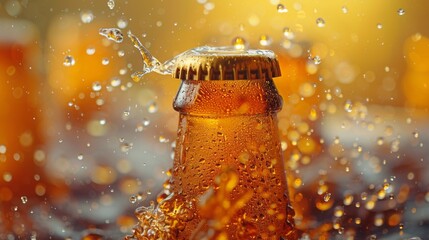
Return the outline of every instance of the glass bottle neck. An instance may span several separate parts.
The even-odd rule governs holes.
[[[278,112],[282,106],[282,99],[277,90],[272,79],[258,79],[256,80],[212,80],[208,81],[200,80],[183,80],[173,104],[174,109],[182,114],[219,117],[246,115],[266,114]]]

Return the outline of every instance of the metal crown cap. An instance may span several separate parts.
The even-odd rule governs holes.
[[[189,50],[181,54],[177,57],[174,69],[172,73],[173,77],[183,80],[246,80],[271,78],[281,76],[279,64],[274,53],[268,50],[238,50],[232,47],[212,47],[204,46]]]

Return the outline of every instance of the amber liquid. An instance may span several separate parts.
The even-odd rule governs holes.
[[[198,239],[209,236],[210,230],[229,239],[247,239],[251,238],[276,239],[283,237],[293,240],[293,211],[289,205],[284,165],[280,145],[276,113],[281,107],[281,99],[272,81],[273,80],[183,81],[174,106],[180,113],[179,128],[171,184],[171,189],[174,194],[182,196],[186,202],[195,202],[196,206],[193,211],[193,215],[177,235],[179,239]]]

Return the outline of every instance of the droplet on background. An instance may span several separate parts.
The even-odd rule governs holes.
[[[232,46],[233,45],[235,49],[240,50],[244,50],[246,47],[246,40],[244,38],[240,37],[235,37],[232,42]]]
[[[118,43],[121,43],[123,40],[123,35],[120,29],[114,28],[100,28],[99,30],[99,34],[107,38],[108,39]]]
[[[397,12],[399,16],[403,16],[405,14],[405,10],[403,8],[399,8],[397,11]]]
[[[113,0],[108,0],[107,4],[109,8],[109,9],[113,10],[115,6],[115,1]]]
[[[289,40],[294,38],[295,36],[295,35],[291,30],[289,27],[285,27],[283,30],[283,34],[288,40],[289,38]]]
[[[129,22],[125,19],[121,19],[123,18],[119,19],[118,18],[117,25],[120,29],[123,29],[127,27],[128,23]]]
[[[67,67],[74,66],[76,62],[73,56],[69,55],[68,55],[64,58],[63,65]]]
[[[378,23],[377,26],[378,29],[382,29],[383,27],[384,26],[380,23]]]
[[[272,40],[270,36],[266,35],[261,35],[259,41],[260,45],[263,46],[269,46],[272,42]]]
[[[92,86],[92,90],[97,92],[101,90],[102,88],[101,84],[99,84],[101,83],[97,81],[93,83]]]
[[[342,6],[342,8],[341,9],[344,14],[348,13],[348,8],[346,6]]]
[[[89,47],[86,49],[86,53],[87,55],[91,55],[95,54],[95,50],[96,51],[94,47]]]
[[[325,27],[325,20],[322,18],[320,17],[316,19],[316,25],[321,28],[324,27]]]
[[[288,11],[288,9],[282,4],[278,4],[277,7],[277,12],[282,13],[287,13]]]
[[[93,21],[94,17],[93,13],[90,11],[82,11],[80,15],[81,19],[82,22],[88,24],[86,23],[91,23]]]

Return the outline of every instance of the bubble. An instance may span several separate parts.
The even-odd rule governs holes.
[[[288,9],[282,4],[278,4],[277,7],[277,12],[282,13],[287,13],[288,11]]]
[[[93,21],[94,17],[93,13],[90,11],[82,11],[80,15],[81,19],[82,22],[88,24],[86,23],[91,23]]]
[[[246,48],[246,44],[247,44],[245,39],[241,37],[236,37],[232,40],[232,44],[235,49],[240,50],[244,50]]]
[[[94,47],[88,47],[86,50],[86,54],[89,55],[94,55],[96,50]]]
[[[73,56],[69,55],[65,56],[63,63],[63,65],[67,67],[74,66],[76,61],[75,60]]]
[[[96,81],[97,82],[93,82],[92,86],[92,90],[96,92],[100,91],[102,88],[102,84],[101,86],[100,82]]]
[[[405,10],[403,8],[399,8],[397,11],[397,13],[399,16],[403,16],[405,14]]]
[[[120,29],[114,28],[100,28],[99,30],[99,34],[107,38],[108,39],[118,43],[121,43],[123,40],[123,35]]]
[[[113,0],[108,0],[107,3],[107,7],[108,5],[109,9],[113,10],[115,6],[115,1]]]
[[[266,35],[261,35],[259,39],[259,44],[262,46],[269,46],[272,42],[272,40],[270,36]]]
[[[317,27],[321,27],[319,28],[325,27],[325,20],[322,18],[320,17],[316,19],[316,23]]]
[[[24,205],[25,204],[29,201],[28,200],[27,196],[21,196],[21,201]]]
[[[120,18],[119,20],[118,18],[117,25],[120,29],[123,29],[127,27],[128,25],[128,21],[126,19]]]

